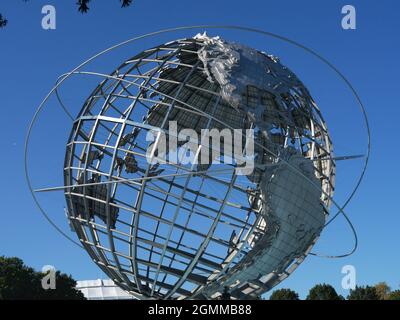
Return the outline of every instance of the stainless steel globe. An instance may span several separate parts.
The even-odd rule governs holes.
[[[297,77],[275,57],[248,47],[200,34],[192,38],[177,40],[144,51],[125,61],[91,93],[75,120],[66,149],[64,172],[65,194],[69,220],[80,241],[94,262],[121,287],[140,299],[214,299],[228,292],[233,299],[250,299],[259,297],[292,273],[308,254],[324,226],[334,189],[335,163],[332,157],[332,144],[322,115],[307,89]],[[148,162],[161,157],[156,151],[161,133],[168,134],[171,122],[175,120],[178,130],[189,128],[201,135],[202,129],[249,129],[254,131],[254,170],[244,176],[237,173],[237,163],[217,163],[213,157],[209,163],[188,164],[181,161]],[[165,153],[178,153],[188,147],[179,143],[174,147],[169,145]],[[149,132],[157,133],[153,142],[148,139]],[[226,150],[220,148],[222,156]]]

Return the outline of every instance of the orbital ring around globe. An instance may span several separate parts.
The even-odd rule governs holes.
[[[349,81],[327,60],[308,48],[284,37],[256,29],[234,26],[211,26],[205,25],[165,29],[125,41],[97,54],[60,78],[38,108],[30,125],[25,145],[25,169],[27,182],[35,202],[44,216],[63,236],[86,250],[99,267],[120,286],[139,298],[215,298],[227,287],[235,298],[254,298],[267,291],[291,274],[310,252],[322,229],[342,213],[354,233],[355,243],[351,252],[337,257],[352,255],[357,246],[357,235],[344,209],[355,194],[365,174],[370,152],[370,137],[368,121],[362,102]],[[152,54],[142,53],[125,62],[111,75],[79,70],[108,51],[144,38],[175,31],[192,29],[233,29],[267,35],[284,41],[303,49],[323,62],[342,79],[355,97],[363,114],[368,137],[368,143],[363,169],[352,192],[341,207],[332,198],[336,165],[331,153],[331,143],[322,115],[300,80],[273,56],[204,35],[173,41],[148,50]],[[139,154],[134,150],[141,147],[139,139],[135,140],[148,125],[163,129],[166,119],[172,115],[181,125],[196,127],[192,121],[195,117],[198,125],[202,116],[209,119],[197,127],[223,126],[232,129],[249,125],[246,119],[237,116],[235,107],[246,105],[246,112],[251,115],[251,125],[270,133],[268,137],[257,139],[255,143],[262,166],[267,162],[271,168],[257,169],[246,177],[250,182],[245,193],[236,183],[237,176],[232,174],[230,183],[217,178],[213,180],[208,174],[217,173],[208,166],[198,165],[196,170],[185,170],[186,184],[182,186],[174,180],[180,174],[169,175],[157,166],[140,167],[136,158]],[[33,190],[29,174],[27,159],[30,135],[38,116],[54,92],[65,113],[75,122],[67,147],[64,187]],[[130,96],[141,103],[151,100],[153,104],[143,118],[143,124],[127,120],[126,111],[113,106],[117,96],[114,92],[108,94],[108,108],[126,116],[124,123],[120,125],[116,118],[95,116],[95,94],[106,95],[103,90],[116,84],[125,92],[137,83],[126,75],[138,78],[141,74],[137,65],[145,60],[158,62],[158,66],[145,84],[157,73],[158,83],[147,88],[139,87],[139,94]],[[94,91],[77,118],[72,117],[59,96],[58,89],[71,75],[97,76],[104,79]],[[34,192],[64,189],[68,207],[69,219],[81,241],[81,245],[70,237],[54,223],[41,206]],[[267,121],[256,120],[265,116],[259,110],[278,110],[276,91],[283,83],[264,83],[265,87],[260,89],[251,80],[260,68],[284,78],[294,86],[289,90],[278,92],[281,106],[290,103],[294,106],[289,117],[274,118],[275,124],[284,122],[286,139]],[[88,137],[80,125],[86,121],[96,121],[93,131],[109,122],[102,122],[103,117],[106,121],[113,119],[114,126],[106,143],[102,145]],[[143,204],[143,197],[152,196],[155,202],[162,199],[156,192],[160,192],[163,179],[167,182],[168,191],[163,190],[163,201],[160,216],[154,216],[150,211],[155,209]],[[137,204],[130,206],[121,200],[125,195],[113,185],[126,185],[137,186]],[[216,203],[220,204],[206,235],[188,224],[190,220],[210,218]],[[231,195],[238,190],[246,194],[250,208],[232,209]],[[328,210],[322,216],[316,206],[316,198],[328,206],[334,205],[339,211],[327,222]],[[215,189],[215,184],[225,188],[223,199],[215,199],[202,189],[203,183]],[[303,129],[311,129],[307,119],[311,119],[313,134],[299,154],[295,137],[307,137]],[[142,220],[150,217],[157,222],[151,234],[139,224],[140,214]],[[298,205],[305,207],[308,216],[301,218],[288,212]],[[100,250],[98,246],[100,230],[108,240],[110,248]],[[102,174],[107,178],[103,157],[111,161],[109,181],[102,181]],[[113,243],[129,243],[129,253],[123,254]],[[292,194],[280,202],[281,190],[288,188],[291,181]],[[118,218],[123,210],[133,214],[131,223]],[[182,209],[188,216],[185,226],[177,224]],[[242,85],[245,78],[245,97],[231,89]],[[113,135],[118,135],[112,153],[106,150]],[[166,204],[175,214],[166,220],[163,216]],[[231,61],[238,61],[237,54],[246,65],[232,67]],[[235,227],[230,237],[225,229],[221,232],[222,221],[224,226]],[[221,248],[216,249],[217,245],[228,247],[226,255],[221,259]],[[79,174],[75,174],[74,157],[79,159]],[[180,232],[171,233],[177,225],[182,229],[178,240],[173,238]],[[75,148],[80,144],[85,146],[79,157]],[[199,237],[197,250],[190,247],[189,243],[195,243]],[[119,71],[127,66],[129,70],[120,77]],[[201,176],[201,185],[196,194],[194,190]],[[122,174],[124,168],[126,174],[136,174],[134,179]],[[281,202],[292,203],[292,207],[282,207]],[[231,213],[248,214],[239,219]],[[159,51],[170,50],[159,59]],[[221,65],[223,80],[214,85],[221,75]],[[131,132],[125,133],[125,126],[130,126]],[[198,65],[203,65],[202,72],[197,72]],[[175,193],[175,187],[181,192],[178,198]],[[169,231],[161,231],[165,223]],[[121,231],[127,226],[130,234]],[[166,57],[176,59],[171,64]],[[148,90],[154,95],[147,99]],[[246,74],[247,70],[253,70],[254,74]],[[212,201],[216,201],[213,208],[209,207]],[[127,236],[129,241],[116,236]],[[122,229],[116,230],[116,222]],[[114,132],[119,125],[120,133]],[[207,209],[207,214],[198,208]],[[255,182],[257,189],[251,189]],[[321,145],[315,141],[321,139]]]

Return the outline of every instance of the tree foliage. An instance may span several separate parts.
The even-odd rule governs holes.
[[[391,300],[400,300],[400,290],[395,290],[393,291],[388,294],[388,298],[386,299]]]
[[[93,0],[78,0],[76,3],[79,12],[83,13],[87,13],[89,10],[89,3],[93,2],[91,1]],[[120,3],[122,8],[130,6],[132,4],[133,0],[119,0]],[[0,14],[0,28],[2,28],[6,26],[8,22],[8,20]],[[24,2],[28,2],[30,0],[23,0]]]
[[[378,283],[374,286],[378,296],[380,300],[387,300],[391,292],[391,289],[386,282],[381,282],[379,283]]]
[[[78,2],[77,3],[79,12],[83,13],[87,13],[89,10],[89,3],[93,1],[89,0],[78,0]],[[133,1],[134,0],[119,0],[121,3],[121,7],[126,7],[130,6]]]
[[[368,286],[356,286],[354,290],[350,290],[350,293],[347,298],[349,300],[379,300],[380,298],[375,287],[366,285]]]
[[[336,291],[331,285],[327,284],[318,284],[311,288],[307,297],[306,296],[306,300],[341,300],[345,299],[342,296],[338,295]]]
[[[81,300],[85,299],[82,293],[75,289],[76,283],[74,279],[67,275],[59,272],[56,273],[56,289],[43,290],[42,285],[42,278],[46,275],[40,272],[37,272],[32,268],[25,265],[21,259],[15,257],[11,258],[0,256],[0,299],[3,300]]]
[[[299,300],[299,298],[298,294],[294,291],[290,289],[278,289],[273,292],[270,297],[270,300]]]
[[[8,22],[7,18],[6,20],[0,13],[0,28],[2,28],[6,26]]]

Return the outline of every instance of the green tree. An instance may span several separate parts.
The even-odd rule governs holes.
[[[380,282],[374,286],[378,296],[380,300],[387,300],[389,296],[390,292],[391,294],[391,289],[386,282]]]
[[[70,276],[57,272],[56,275],[56,289],[43,290],[42,285],[42,279],[44,275],[43,273],[37,272],[33,269],[25,265],[21,259],[15,257],[11,258],[0,256],[0,299],[5,300],[47,300],[51,299],[66,300],[81,300],[85,299],[83,295],[80,291],[75,289],[76,283]]]
[[[15,298],[24,299],[28,299],[31,297],[37,296],[39,292],[38,287],[37,281],[38,281],[37,275],[33,269],[28,267],[23,264],[23,261],[17,258],[10,258],[0,257],[0,299],[11,299]]]
[[[75,3],[78,7],[78,11],[82,13],[87,13],[89,10],[89,3],[92,1],[90,0],[79,0]],[[119,0],[120,3],[122,8],[130,6],[132,4],[133,0]],[[2,28],[6,26],[8,22],[8,20],[1,15],[3,14],[0,14],[0,28]],[[28,2],[30,0],[23,0],[24,2]]]
[[[327,284],[318,284],[311,288],[307,297],[306,296],[306,300],[341,300],[345,299],[342,296],[338,295],[336,291],[331,285]]]
[[[8,22],[7,19],[5,19],[0,13],[0,28],[2,28],[6,26]]]
[[[375,287],[366,285],[368,286],[356,286],[354,290],[350,290],[350,293],[347,298],[349,300],[379,300],[380,298]]]
[[[77,4],[78,6],[78,10],[83,13],[87,13],[89,9],[89,2],[90,4],[91,0],[78,0]],[[134,1],[132,0],[119,0],[122,4],[121,3],[121,7],[128,7]]]
[[[395,290],[391,292],[390,292],[387,298],[389,300],[400,300],[400,290]]]
[[[8,20],[1,15],[3,14],[0,14],[0,28],[2,28],[6,26],[8,22]],[[24,0],[22,1],[26,2],[29,0]]]
[[[272,300],[299,300],[299,296],[298,295],[295,291],[288,289],[277,289],[279,290],[274,290],[269,299]]]

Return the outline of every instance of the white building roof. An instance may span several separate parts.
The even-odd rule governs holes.
[[[134,297],[128,293],[117,286],[112,280],[108,279],[103,280],[98,278],[97,280],[87,280],[77,281],[76,289],[80,290],[88,300],[119,300],[134,299]]]

